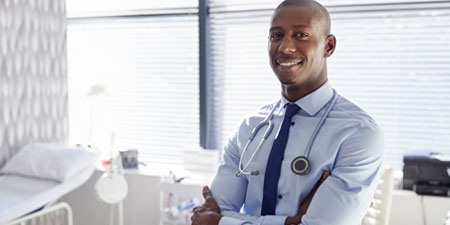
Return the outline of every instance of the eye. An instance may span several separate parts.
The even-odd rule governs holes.
[[[306,33],[301,32],[297,33],[296,32],[295,37],[301,38],[304,38],[310,36]]]
[[[280,33],[272,33],[271,35],[270,33],[269,39],[272,40],[276,40],[282,37],[282,34]]]

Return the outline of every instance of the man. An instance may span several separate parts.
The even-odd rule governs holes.
[[[205,202],[202,206],[196,207],[192,219],[192,225],[201,225],[254,224],[355,225],[360,223],[369,206],[377,184],[383,156],[380,132],[374,121],[365,112],[333,90],[328,82],[326,60],[335,51],[336,39],[330,32],[330,23],[329,14],[323,6],[312,0],[286,0],[277,7],[272,18],[269,39],[269,53],[271,67],[281,84],[282,96],[277,103],[265,106],[244,120],[226,145],[222,164],[211,186],[211,192],[206,186],[203,191]],[[271,121],[274,125],[272,131],[252,160],[250,159],[265,132],[263,128],[248,146],[246,153],[242,154],[248,139],[256,126],[267,117],[273,107],[274,111]],[[294,163],[299,156],[308,159],[302,166],[309,163],[309,172],[301,173],[295,170]],[[235,176],[236,171],[248,173]],[[324,118],[323,125],[317,125]]]

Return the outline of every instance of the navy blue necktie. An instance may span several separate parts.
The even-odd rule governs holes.
[[[268,160],[266,167],[264,180],[263,193],[263,198],[262,202],[261,215],[274,215],[276,206],[277,198],[277,190],[281,167],[282,162],[289,134],[291,123],[292,116],[301,108],[295,104],[289,104],[287,107],[284,119],[281,126],[279,133],[277,137],[274,141]]]

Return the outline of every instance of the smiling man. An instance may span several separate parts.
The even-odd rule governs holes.
[[[271,67],[281,84],[281,97],[277,102],[264,106],[243,120],[226,145],[222,163],[210,189],[206,186],[203,191],[205,201],[203,205],[195,208],[192,220],[192,225],[263,224],[273,225],[292,224],[317,225],[356,225],[360,223],[369,206],[377,185],[383,157],[381,134],[374,120],[361,109],[351,102],[337,93],[328,81],[326,60],[333,54],[336,46],[336,38],[330,32],[330,19],[327,10],[317,2],[310,0],[286,0],[279,5],[273,14],[269,35],[269,53]]]

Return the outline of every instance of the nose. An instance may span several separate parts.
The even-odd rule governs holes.
[[[296,52],[296,47],[294,41],[291,37],[287,36],[284,38],[283,38],[279,47],[279,50],[283,53],[287,54],[291,54]]]

